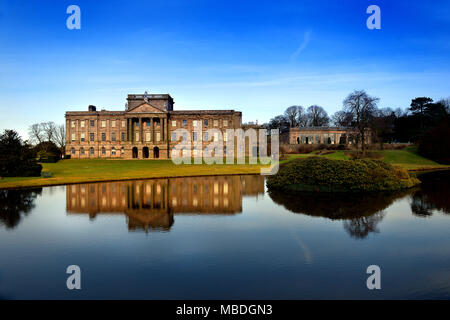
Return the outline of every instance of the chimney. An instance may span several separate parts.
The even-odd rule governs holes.
[[[89,105],[88,110],[91,112],[95,112],[96,111],[96,107],[93,105]]]

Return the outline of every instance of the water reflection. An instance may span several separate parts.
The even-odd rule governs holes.
[[[27,215],[35,207],[34,202],[38,195],[42,194],[42,188],[34,188],[36,189],[20,190],[0,190],[0,225],[4,225],[8,229],[15,228],[19,224],[21,220],[23,215]]]
[[[232,215],[242,212],[242,196],[256,196],[264,193],[264,177],[255,175],[253,176],[223,176],[158,179],[135,181],[128,181],[74,185],[68,186],[66,190],[66,208],[68,214],[88,214],[92,220],[99,214],[126,214],[128,230],[161,231],[169,231],[173,224],[175,214],[211,214]]]
[[[412,191],[407,191],[396,193],[345,194],[343,193],[320,193],[304,192],[288,193],[284,192],[270,191],[269,194],[273,201],[283,206],[291,212],[305,214],[310,216],[323,217],[333,220],[343,220],[344,229],[353,237],[358,239],[362,239],[374,232],[379,232],[377,226],[384,216],[383,210],[392,204],[395,200],[403,197]]]
[[[436,209],[443,212],[443,213],[450,214],[450,198],[449,194],[450,186],[450,174],[449,170],[444,172],[432,172],[424,174],[419,177],[422,182],[421,187],[416,190],[412,195],[411,200],[411,209],[414,215],[421,217],[430,217]]]

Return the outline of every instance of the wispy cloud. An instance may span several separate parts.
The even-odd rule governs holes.
[[[298,56],[308,45],[310,40],[311,32],[309,30],[304,33],[303,41],[297,49],[291,56],[291,61],[295,61]]]

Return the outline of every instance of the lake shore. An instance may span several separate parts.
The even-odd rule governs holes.
[[[260,174],[260,170],[263,166],[259,164],[255,165],[246,164],[222,165],[193,164],[189,165],[176,165],[170,160],[124,160],[102,159],[72,159],[60,161],[56,163],[43,163],[43,172],[50,172],[52,176],[47,178],[43,177],[5,177],[0,180],[0,189],[6,189],[50,186],[83,183],[160,178],[203,176],[226,175]],[[418,155],[416,147],[409,147],[399,150],[388,150],[378,151],[385,162],[405,169],[414,173],[439,170],[450,170],[450,166],[440,164]],[[348,160],[349,158],[345,150],[337,150],[332,153],[320,156],[331,159]],[[315,152],[307,154],[286,154],[287,159],[280,161],[281,164],[296,159],[317,156]]]

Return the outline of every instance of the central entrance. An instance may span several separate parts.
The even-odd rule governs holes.
[[[143,147],[143,151],[142,149],[143,154],[143,158],[145,158],[145,159],[149,158],[149,151],[148,147]]]
[[[160,158],[159,157],[159,149],[158,147],[154,147],[153,152],[155,160],[156,159]]]

